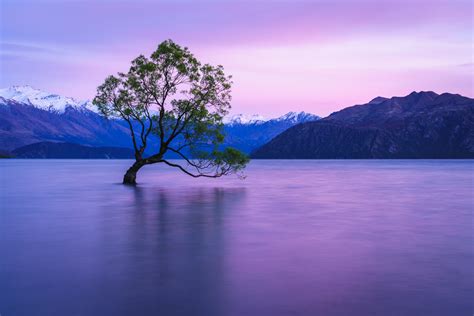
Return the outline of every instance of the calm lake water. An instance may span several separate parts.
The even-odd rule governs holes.
[[[193,179],[167,167],[151,166],[141,170],[136,188],[118,184],[130,161],[68,160],[0,160],[0,312],[1,316],[20,315],[342,315],[473,315],[474,288],[473,281],[474,253],[473,249],[474,163],[469,161],[253,161],[246,170],[247,178]]]

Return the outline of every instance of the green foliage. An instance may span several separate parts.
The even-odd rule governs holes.
[[[225,75],[223,67],[200,63],[187,48],[180,47],[169,39],[160,44],[150,57],[140,56],[133,60],[128,72],[108,77],[98,88],[94,103],[105,117],[124,119],[129,125],[138,163],[145,164],[163,162],[180,169],[189,175],[215,177],[241,171],[249,160],[245,155],[234,149],[228,148],[220,150],[224,137],[222,131],[222,119],[230,110],[232,77]],[[150,133],[156,134],[160,142],[159,151],[148,157],[143,157]],[[186,161],[186,166],[171,163],[163,158],[166,152],[174,152]]]

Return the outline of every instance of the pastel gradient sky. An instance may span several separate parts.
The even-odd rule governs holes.
[[[201,61],[224,65],[226,71],[234,76],[233,113],[257,113],[269,116],[275,116],[291,111],[308,111],[323,116],[349,105],[364,103],[377,96],[407,95],[412,91],[428,90],[457,93],[473,97],[473,2],[469,0],[351,0],[273,1],[269,0],[237,1],[228,0],[214,1],[183,0],[173,1],[129,0],[62,1],[56,0],[1,0],[0,58],[0,87],[28,84],[41,89],[81,99],[92,98],[96,88],[107,75],[127,70],[130,61],[140,54],[149,55],[161,41],[169,38],[191,49]]]

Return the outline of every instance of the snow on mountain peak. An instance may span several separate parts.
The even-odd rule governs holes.
[[[228,117],[223,118],[223,123],[232,125],[233,124],[257,124],[262,123],[266,121],[264,117],[260,115],[254,114],[252,115],[239,114]]]
[[[64,113],[69,106],[77,110],[87,110],[98,113],[97,109],[90,100],[80,101],[73,98],[49,93],[32,87],[28,85],[21,86],[12,86],[8,88],[0,89],[0,104],[6,104],[7,101],[12,100],[21,103],[30,105],[40,109],[57,113]],[[320,119],[316,115],[304,112],[288,112],[287,114],[273,119],[267,119],[260,115],[255,114],[251,115],[245,114],[239,114],[224,118],[223,123],[227,125],[252,125],[262,124],[269,121],[276,121],[280,122],[285,121],[293,123],[298,123]]]
[[[20,103],[28,104],[40,109],[54,112],[63,113],[67,107],[72,107],[78,109],[87,109],[95,112],[95,108],[90,101],[78,101],[72,98],[49,93],[32,87],[28,85],[23,86],[12,86],[8,88],[0,89],[0,96],[7,100],[13,100]]]
[[[302,122],[311,121],[319,119],[319,117],[313,114],[304,112],[300,112],[289,112],[286,114],[275,119],[278,121],[289,121],[293,123],[297,123]]]
[[[303,112],[288,112],[288,113],[279,117],[270,119],[265,119],[263,116],[254,114],[255,115],[249,115],[239,114],[224,118],[224,124],[231,125],[240,124],[244,125],[253,124],[262,124],[266,122],[272,121],[276,121],[280,122],[285,121],[293,123],[298,123],[316,120],[320,118],[314,114]]]

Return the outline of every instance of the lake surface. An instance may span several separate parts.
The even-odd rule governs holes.
[[[119,183],[130,162],[117,160],[0,160],[0,312],[1,316],[20,315],[294,315],[467,315],[473,315],[474,287],[473,282],[474,252],[473,247],[474,161],[253,161],[246,170],[247,178],[193,179],[169,167],[151,166],[141,170],[138,187],[127,187]]]

